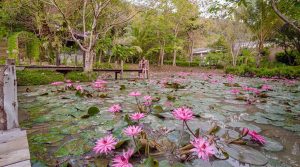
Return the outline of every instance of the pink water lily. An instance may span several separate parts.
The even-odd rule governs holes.
[[[134,151],[133,149],[128,149],[128,150],[126,153],[123,149],[123,153],[122,155],[118,155],[114,158],[113,158],[112,162],[113,161],[112,167],[133,167],[133,166],[129,161],[130,157],[133,155]]]
[[[64,82],[68,83],[72,83],[72,81],[71,80],[67,80]]]
[[[115,145],[117,144],[117,140],[111,135],[109,135],[99,139],[96,144],[94,148],[93,149],[94,152],[97,153],[101,153],[99,154],[103,153],[107,154],[113,150],[115,149]]]
[[[101,83],[93,83],[93,85],[92,86],[96,89],[101,89],[105,88],[105,85]]]
[[[68,83],[66,86],[69,88],[73,86],[73,84],[72,83]]]
[[[133,97],[141,96],[141,93],[138,91],[134,91],[130,93],[129,96],[135,96]]]
[[[77,85],[76,88],[77,91],[79,91],[83,92],[83,87],[81,85]]]
[[[135,114],[131,114],[130,117],[131,119],[137,121],[145,117],[145,114],[143,113],[133,113]]]
[[[122,110],[122,106],[121,108],[120,104],[116,104],[112,105],[109,109],[109,112],[116,113],[121,111]]]
[[[174,109],[174,111],[172,113],[176,119],[184,121],[186,121],[190,120],[194,118],[193,113],[193,112],[190,108],[184,107],[179,107],[181,108]]]
[[[248,134],[251,138],[251,139],[259,144],[265,144],[265,140],[263,136],[259,135],[256,131],[253,131],[249,130]]]
[[[137,136],[142,130],[143,129],[139,126],[136,126],[132,125],[134,126],[129,126],[122,131],[128,136]]]
[[[272,87],[269,85],[265,85],[267,84],[264,85],[260,88],[264,91],[272,90]]]
[[[152,101],[152,97],[148,95],[147,95],[142,98],[146,101]]]
[[[98,80],[100,79],[97,80],[93,83],[100,84],[107,84],[107,81],[103,80]]]
[[[63,82],[57,81],[59,82],[54,82],[50,84],[53,86],[58,86],[64,84],[64,82]]]
[[[240,93],[240,90],[235,88],[236,89],[232,89],[231,88],[230,93],[236,95]]]
[[[214,151],[214,147],[212,145],[211,146],[209,142],[202,138],[195,138],[194,140],[190,142],[193,146],[194,148],[190,150],[194,152],[198,155],[198,158],[205,160],[209,160],[209,157],[215,153]]]
[[[249,132],[249,129],[247,128],[243,128],[242,132],[242,136],[246,136]]]
[[[228,75],[227,78],[227,82],[229,83],[233,83],[234,81],[234,76],[232,75]]]

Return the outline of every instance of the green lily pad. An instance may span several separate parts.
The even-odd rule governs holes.
[[[280,143],[270,138],[266,137],[264,137],[266,141],[266,142],[263,146],[262,148],[269,151],[277,152],[283,150],[283,145]]]
[[[74,155],[76,156],[81,155],[91,150],[91,148],[84,140],[78,139],[75,139],[68,141],[65,143],[59,148],[57,150],[54,154],[56,157],[62,157],[70,155]]]
[[[262,166],[267,164],[268,163],[268,159],[260,152],[248,146],[243,146],[231,144],[229,145],[224,147],[224,149],[228,154],[228,155],[234,159],[239,160],[237,161],[252,165],[258,165]]]
[[[65,136],[56,134],[48,133],[46,134],[36,134],[30,137],[30,141],[34,143],[46,144],[50,144],[58,142],[62,140]]]
[[[88,114],[89,116],[93,116],[99,113],[100,111],[98,107],[92,106],[94,107],[90,107],[88,110]]]
[[[147,158],[143,163],[144,164],[139,165],[139,167],[159,167],[160,166],[157,160],[153,159],[151,156]]]

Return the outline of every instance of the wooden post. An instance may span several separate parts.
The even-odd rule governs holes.
[[[121,60],[121,66],[120,79],[123,79],[123,76],[124,64],[123,60]]]
[[[16,77],[15,60],[13,59],[7,59],[6,64],[5,66],[1,66],[0,79],[0,126],[0,130],[7,130],[19,127],[18,118],[18,112],[17,91],[17,84]]]

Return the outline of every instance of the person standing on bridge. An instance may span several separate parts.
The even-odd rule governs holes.
[[[142,69],[142,78],[148,78],[149,76],[148,77],[149,73],[149,61],[144,58],[146,57],[143,57],[141,61],[139,63],[139,69]]]

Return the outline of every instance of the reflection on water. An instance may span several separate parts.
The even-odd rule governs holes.
[[[199,120],[190,122],[192,130],[200,127],[202,131],[207,130],[212,123],[216,123],[222,128],[226,128],[232,130],[231,135],[234,135],[234,131],[238,131],[244,127],[257,131],[269,139],[270,144],[264,148],[255,148],[265,155],[269,160],[268,166],[300,166],[300,150],[299,146],[300,142],[300,88],[299,84],[287,85],[287,82],[275,80],[272,81],[255,78],[241,78],[235,77],[236,86],[248,86],[257,87],[267,83],[268,85],[272,86],[273,90],[266,93],[268,97],[259,99],[251,104],[241,100],[235,100],[236,96],[230,93],[231,88],[223,84],[227,79],[220,75],[211,75],[194,73],[188,75],[171,77],[163,74],[155,75],[151,80],[145,81],[109,81],[107,94],[109,98],[84,98],[76,97],[74,91],[60,92],[51,92],[57,87],[49,86],[19,87],[19,102],[20,120],[23,120],[21,126],[27,130],[29,139],[32,158],[32,162],[42,161],[51,166],[59,162],[75,161],[80,165],[81,161],[75,157],[83,157],[88,154],[97,138],[103,136],[121,122],[121,116],[115,117],[106,111],[113,104],[120,103],[124,109],[124,112],[134,112],[136,109],[135,102],[133,98],[128,97],[128,93],[134,90],[140,90],[144,95],[148,94],[162,98],[158,103],[163,106],[167,110],[180,106],[185,105],[192,107],[194,112],[200,116]],[[148,116],[143,123],[152,123],[153,127],[165,126],[175,128],[180,128],[181,124],[170,120],[163,121],[155,117]],[[209,166],[250,166],[247,164],[242,164],[236,160],[231,158],[225,161],[213,161]],[[170,80],[175,80],[187,86],[184,89],[174,90],[170,88],[164,88],[160,83]],[[81,118],[90,106],[98,106],[101,111],[99,115],[86,119]],[[207,166],[207,163],[198,160],[185,165],[189,166]],[[91,92],[95,91],[86,82],[83,87]],[[177,99],[174,101],[168,101],[168,96]],[[120,85],[125,85],[126,90],[120,90]]]

